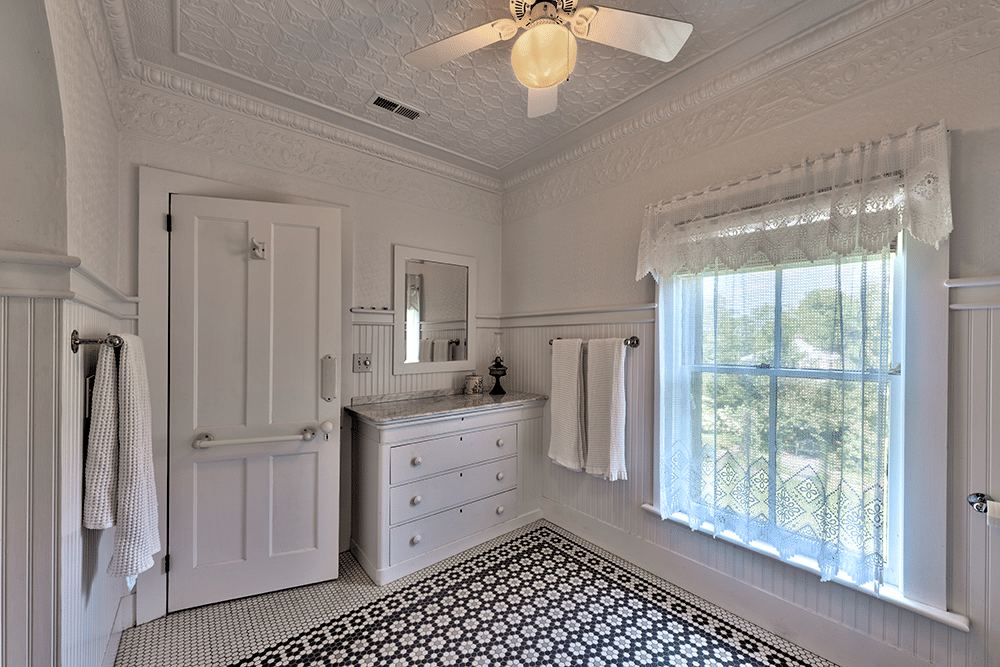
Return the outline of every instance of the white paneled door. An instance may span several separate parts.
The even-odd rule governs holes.
[[[171,198],[169,487],[168,540],[170,560],[167,601],[170,611],[336,578],[338,570],[340,363],[340,217],[337,209],[175,195]]]

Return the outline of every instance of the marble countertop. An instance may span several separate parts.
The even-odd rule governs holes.
[[[395,421],[464,412],[486,410],[508,407],[519,404],[547,400],[547,396],[520,392],[510,392],[496,397],[488,394],[465,395],[460,394],[347,406],[345,409],[363,419],[376,424],[383,424]]]

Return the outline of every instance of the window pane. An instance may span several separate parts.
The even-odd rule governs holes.
[[[882,312],[882,288],[890,289],[891,264],[887,264],[887,275],[883,277],[883,262],[879,261],[857,262],[788,268],[782,271],[781,309],[782,313],[782,367],[794,368],[861,370],[878,365],[881,354],[888,354],[888,349],[880,350],[880,343],[889,341],[891,314],[888,310],[889,300],[885,300],[886,313]],[[884,321],[886,329],[884,333],[881,326]]]
[[[704,303],[702,335],[703,342],[702,363],[714,363],[730,365],[757,366],[762,364],[773,365],[775,271],[759,271],[749,273],[725,274],[702,279],[704,284]]]
[[[701,401],[702,473],[704,481],[700,485],[703,501],[714,504],[717,511],[716,520],[721,526],[730,527],[720,514],[729,511],[765,521],[769,520],[769,379],[765,376],[734,374],[699,374],[700,378],[694,381],[700,385]]]

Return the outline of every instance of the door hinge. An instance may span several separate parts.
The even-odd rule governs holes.
[[[166,230],[168,233],[172,232],[172,216],[169,212],[166,216]]]
[[[170,558],[169,553],[163,557],[163,569],[164,575],[170,571]]]

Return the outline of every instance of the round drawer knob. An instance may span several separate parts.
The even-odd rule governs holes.
[[[498,438],[500,439],[497,439],[496,444],[497,447],[503,447],[505,443],[505,442],[502,438]]]
[[[505,507],[501,505],[496,509],[496,513],[497,515],[501,515],[505,512]]]
[[[415,546],[419,544],[422,540],[422,536],[418,534],[412,537],[410,541],[411,545]]]
[[[503,472],[498,472],[496,476],[496,478],[498,481],[502,481],[503,480],[505,476]]]
[[[418,456],[415,456],[411,461],[411,465],[414,467],[419,467],[422,463],[422,457]]]
[[[412,498],[411,503],[414,507],[418,505],[422,502],[422,497],[419,495],[417,495]]]

